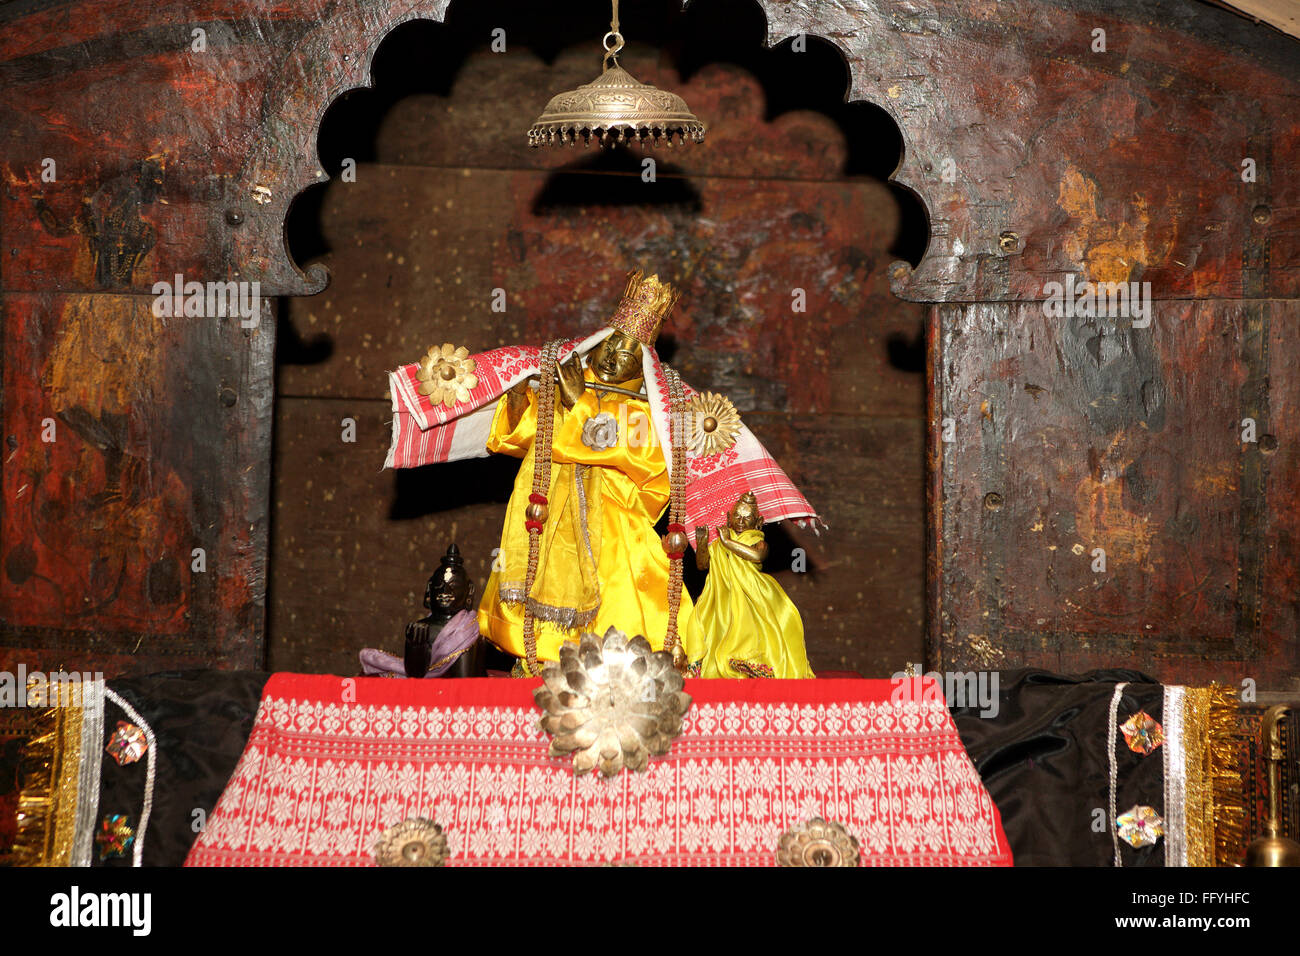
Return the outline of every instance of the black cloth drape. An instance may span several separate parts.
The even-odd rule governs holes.
[[[269,673],[207,671],[161,673],[137,678],[107,681],[107,686],[134,707],[153,730],[157,740],[156,775],[151,816],[147,830],[142,861],[145,866],[181,866],[204,821],[215,806],[245,747]],[[105,752],[102,763],[98,820],[111,813],[125,813],[138,827],[145,791],[146,759],[121,767]],[[115,703],[105,699],[104,744],[116,729],[118,721],[129,719]],[[95,852],[92,866],[131,866],[131,858],[99,861]]]
[[[1056,675],[1042,670],[1028,669],[1000,672],[997,715],[981,718],[978,705],[951,709],[960,735],[998,809],[1017,866],[1114,866],[1114,856],[1109,824],[1109,745],[1115,745],[1117,772],[1116,812],[1120,815],[1135,805],[1149,805],[1165,816],[1163,756],[1161,747],[1146,756],[1130,751],[1117,727],[1140,709],[1162,723],[1163,686],[1142,672],[1118,669],[1093,671],[1077,676]],[[1164,840],[1155,846],[1135,849],[1120,840],[1123,866],[1164,866]],[[1115,741],[1108,734],[1109,707],[1116,683],[1128,682],[1118,708]]]

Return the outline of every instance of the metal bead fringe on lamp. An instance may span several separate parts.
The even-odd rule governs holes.
[[[617,55],[625,43],[619,30],[618,0],[612,0],[611,31],[604,36],[605,55],[603,73],[593,82],[554,96],[528,133],[530,146],[575,144],[581,139],[585,147],[595,141],[600,147],[633,142],[673,146],[675,136],[682,143],[703,141],[706,127],[689,109],[683,99],[675,94],[638,81],[617,64]]]

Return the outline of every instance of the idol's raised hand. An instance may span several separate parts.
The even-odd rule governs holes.
[[[560,396],[565,408],[572,408],[583,393],[585,387],[582,360],[578,354],[574,353],[569,360],[557,367]]]

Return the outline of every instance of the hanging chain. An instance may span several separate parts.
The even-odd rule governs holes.
[[[611,29],[604,37],[602,43],[606,51],[604,59],[603,70],[608,70],[611,59],[617,66],[617,55],[626,44],[620,31],[618,9],[618,0],[612,0],[612,10]],[[611,47],[609,42],[612,37],[616,43]]]
[[[523,640],[526,654],[526,669],[529,676],[535,676],[540,672],[536,646],[536,625],[530,602],[539,562],[540,540],[547,514],[553,444],[554,408],[556,389],[556,368],[561,339],[546,343],[542,351],[538,392],[537,427],[534,439],[534,472],[530,505],[540,505],[540,520],[531,518],[525,523],[529,534],[529,550],[524,592]]]

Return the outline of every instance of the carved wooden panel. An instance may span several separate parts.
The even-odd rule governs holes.
[[[1300,302],[1158,303],[1149,329],[1122,319],[1049,319],[1039,305],[944,306],[936,309],[932,375],[940,403],[931,442],[939,605],[931,623],[932,653],[947,668],[1024,663],[1070,673],[1106,662],[1138,667],[1169,680],[1204,683],[1252,677],[1263,686],[1287,686],[1299,669],[1296,488],[1300,486],[1300,425],[1293,414],[1300,390],[1292,343]]]
[[[20,661],[32,668],[89,667],[108,673],[210,665],[260,667],[263,612],[271,403],[270,318],[247,330],[236,320],[167,319],[154,316],[150,299],[127,295],[6,293],[0,300],[4,319],[3,406],[4,464],[0,486],[2,670]]]
[[[896,0],[724,3],[726,15],[774,44],[805,32],[835,45],[846,59],[846,97],[876,103],[897,122],[904,149],[896,180],[921,199],[932,239],[918,267],[890,266],[894,292],[915,301],[953,304],[933,319],[933,413],[950,406],[968,431],[950,454],[932,450],[932,650],[948,662],[970,635],[985,635],[1006,663],[1037,659],[1070,668],[1148,649],[1161,676],[1209,673],[1222,660],[1281,678],[1295,664],[1293,524],[1298,513],[1288,440],[1294,347],[1284,333],[1300,291],[1300,61],[1293,40],[1210,6],[1177,0],[1013,0],[917,5]],[[77,330],[103,316],[105,342],[131,343],[149,324],[153,284],[171,279],[260,281],[262,295],[305,295],[325,288],[325,270],[300,271],[285,251],[284,222],[295,197],[328,177],[315,152],[322,114],[343,91],[366,84],[375,50],[396,24],[448,14],[443,0],[251,0],[135,5],[38,1],[0,5],[0,290],[4,307],[4,641],[9,648],[108,649],[125,668],[160,663],[168,649],[225,663],[246,661],[260,639],[272,341],[267,327],[244,341],[235,327],[183,322],[115,362],[86,359],[96,345]],[[1150,341],[1045,327],[1037,304],[1046,283],[1074,275],[1094,281],[1147,281],[1160,304]],[[210,539],[228,577],[196,583],[159,567],[146,545],[155,534],[171,546]],[[519,49],[548,7],[520,2],[485,8],[458,0],[449,15],[499,19]],[[646,41],[719,18],[709,0],[698,0],[683,15],[674,1],[642,11]],[[1101,587],[1058,553],[1095,538],[1121,555]],[[1220,421],[1254,415],[1278,442],[1270,457],[1226,444]],[[575,43],[594,43],[604,27],[604,3],[567,6]],[[40,451],[37,415],[55,418],[68,445]],[[1012,542],[1050,532],[1058,551]],[[22,485],[48,490],[45,502],[21,504]],[[68,606],[79,588],[92,611],[78,616]],[[1052,340],[1063,349],[1057,367],[1038,343]],[[47,375],[88,368],[86,382]],[[1044,392],[1012,390],[1017,374]],[[728,33],[707,38],[725,54]]]
[[[1177,0],[1148,0],[1139,6],[1090,0],[1048,4],[1035,0],[975,4],[944,0],[923,11],[900,0],[856,0],[834,4],[762,0],[769,43],[808,33],[838,45],[851,69],[847,97],[878,103],[897,121],[905,146],[896,180],[920,195],[930,218],[932,246],[915,272],[899,263],[894,274],[897,293],[922,302],[1036,298],[1045,282],[1076,272],[1098,281],[1149,280],[1162,298],[1293,296],[1300,292],[1300,185],[1289,159],[1300,144],[1300,70],[1291,40],[1214,8]],[[294,196],[329,176],[316,159],[316,133],[324,110],[342,91],[364,85],[378,43],[395,25],[417,18],[442,20],[446,1],[263,2],[226,6],[162,3],[104,13],[94,6],[8,7],[0,13],[0,83],[10,95],[2,157],[7,181],[3,215],[13,245],[41,252],[33,267],[6,271],[5,288],[79,290],[103,286],[78,263],[84,245],[117,230],[149,244],[129,286],[139,290],[180,270],[197,278],[259,279],[266,293],[304,294],[324,288],[325,273],[300,274],[285,253],[281,227]],[[528,6],[502,4],[496,21],[520,40],[528,34]],[[574,12],[574,43],[603,29],[603,6],[590,3],[587,32]],[[40,181],[42,157],[66,157],[60,190]],[[206,53],[192,50],[194,28],[205,29]],[[1243,160],[1254,159],[1254,182],[1242,182]],[[120,200],[138,192],[144,203],[139,209]]]

